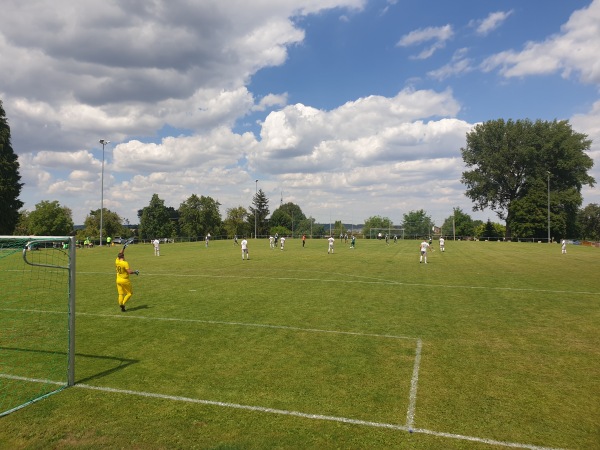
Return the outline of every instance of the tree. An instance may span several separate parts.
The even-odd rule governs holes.
[[[24,205],[19,199],[19,197],[23,183],[20,183],[19,165],[17,157],[12,148],[11,143],[11,135],[10,128],[7,121],[1,99],[0,101],[0,235],[7,235],[12,234],[19,220],[20,216],[19,210]]]
[[[226,210],[227,217],[224,222],[224,227],[228,236],[232,237],[236,235],[239,236],[245,236],[250,234],[249,226],[246,220],[248,216],[248,212],[243,206],[239,206],[234,208],[230,208]]]
[[[124,236],[126,233],[126,229],[122,224],[122,218],[116,213],[104,208],[103,213],[103,236]],[[90,211],[84,222],[85,229],[78,232],[78,237],[86,236],[99,236],[100,220],[100,209]]]
[[[248,224],[253,231],[257,227],[256,234],[264,236],[268,233],[268,226],[266,222],[266,219],[270,212],[268,206],[269,201],[261,188],[253,198],[252,206],[249,207],[250,213],[248,217]]]
[[[575,223],[575,214],[582,201],[581,192],[583,185],[593,186],[595,181],[587,172],[593,165],[593,160],[584,152],[589,151],[591,144],[586,135],[574,132],[567,121],[544,122],[539,120],[533,123],[529,120],[505,121],[500,119],[480,124],[467,134],[466,148],[461,148],[463,160],[470,170],[463,172],[461,182],[467,186],[466,194],[475,204],[473,210],[489,208],[495,211],[499,218],[506,221],[506,237],[510,238],[517,221],[515,216],[517,211],[529,208],[543,209],[541,201],[533,199],[524,200],[527,196],[540,197],[541,185],[551,178],[551,196],[555,199],[553,205],[556,223]],[[543,230],[543,215],[538,212],[535,226],[532,222],[528,229]]]
[[[313,236],[321,236],[325,234],[324,226],[315,224],[315,218],[310,217],[301,221],[295,226],[294,230],[297,235],[302,236],[300,235]]]
[[[29,213],[28,218],[28,234],[40,236],[64,236],[73,234],[73,226],[72,213],[69,208],[60,206],[59,201],[42,201],[35,206],[35,210]]]
[[[371,238],[370,234],[371,229],[382,228],[389,229],[392,225],[392,220],[386,217],[376,216],[372,216],[365,220],[363,230],[363,236]]]
[[[453,208],[453,215],[446,218],[442,226],[442,234],[449,236],[458,236],[460,237],[475,236],[475,222],[470,215],[463,212],[461,208],[457,207]]]
[[[298,232],[297,227],[298,223],[306,219],[306,217],[299,206],[290,202],[282,205],[273,212],[270,219],[270,226],[271,230],[275,227],[281,226],[290,231],[286,234],[290,234],[295,231]]]
[[[220,203],[210,197],[200,196],[193,194],[179,206],[179,221],[182,232],[188,236],[205,236],[210,233],[217,236],[220,232],[222,222],[219,210]]]
[[[425,237],[430,235],[433,222],[430,216],[427,215],[425,211],[421,209],[422,210],[412,211],[403,215],[403,222],[402,226],[406,237],[411,238]]]
[[[172,214],[164,204],[164,200],[160,199],[157,194],[153,194],[153,195],[148,206],[138,211],[138,215],[140,222],[139,234],[141,238],[147,239],[152,238],[159,238],[172,237],[175,229],[171,219]]]
[[[598,241],[600,240],[600,205],[592,203],[581,209],[578,213],[578,224],[580,231],[579,236],[583,239]]]

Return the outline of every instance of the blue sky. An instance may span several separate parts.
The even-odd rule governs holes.
[[[0,31],[0,65],[11,68],[0,82],[0,95],[11,127],[13,148],[19,156],[24,186],[21,197],[29,211],[41,200],[55,200],[72,209],[74,221],[81,224],[89,211],[100,207],[102,152],[98,139],[111,140],[105,151],[104,206],[136,224],[138,210],[147,205],[154,192],[175,209],[192,194],[211,196],[220,203],[223,219],[228,208],[250,205],[257,185],[268,195],[271,212],[283,201],[297,203],[306,214],[325,224],[331,220],[360,223],[372,215],[386,216],[398,224],[409,211],[424,209],[439,225],[457,206],[477,219],[499,221],[493,211],[474,212],[460,179],[464,167],[460,154],[467,132],[477,123],[494,119],[569,119],[574,129],[595,140],[589,155],[596,161],[591,174],[600,181],[600,67],[600,0],[536,0],[521,2],[364,0],[158,1],[146,4],[59,0],[51,3],[8,0],[2,11],[9,19]],[[598,188],[584,188],[584,204],[600,202]]]

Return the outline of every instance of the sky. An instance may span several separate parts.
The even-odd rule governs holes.
[[[373,216],[389,217],[398,226],[406,213],[423,209],[439,226],[457,207],[475,219],[500,221],[493,210],[475,211],[460,179],[466,168],[460,154],[467,134],[476,124],[495,119],[569,120],[574,130],[594,140],[589,155],[595,162],[590,174],[600,183],[600,0],[508,0],[496,2],[431,0],[130,0],[101,2],[89,0],[3,0],[0,34],[0,95],[11,130],[12,146],[19,159],[24,208],[32,212],[41,200],[56,201],[72,210],[74,224],[83,224],[86,216],[103,205],[130,223],[138,223],[137,211],[148,205],[154,193],[175,209],[193,194],[218,200],[223,220],[229,208],[249,207],[258,188],[267,195],[271,213],[282,203],[293,202],[319,223],[341,222],[359,224]],[[584,204],[600,203],[599,187],[583,188]],[[103,149],[99,139],[111,141]]]

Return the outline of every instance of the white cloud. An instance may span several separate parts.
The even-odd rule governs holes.
[[[564,77],[569,77],[572,72],[577,72],[582,82],[600,85],[600,65],[597,58],[600,53],[600,0],[594,0],[588,7],[574,12],[566,24],[561,27],[561,32],[553,35],[542,42],[528,42],[522,51],[507,50],[494,55],[486,59],[481,66],[482,70],[489,71],[498,69],[504,77],[521,77],[531,75],[541,75],[554,73],[560,70]]]
[[[441,27],[430,27],[414,30],[404,36],[397,42],[396,46],[403,47],[408,47],[418,45],[425,42],[434,41],[434,43],[429,47],[421,51],[416,57],[418,59],[426,59],[433,55],[437,50],[445,47],[447,41],[453,37],[454,33],[451,25],[448,24]]]
[[[514,13],[514,10],[510,10],[508,11],[499,11],[491,13],[484,19],[476,21],[471,21],[469,25],[476,27],[476,33],[484,37],[501,26],[505,22],[508,17]]]
[[[469,49],[463,48],[456,51],[452,58],[451,62],[438,69],[427,72],[427,75],[441,81],[452,76],[456,76],[468,73],[474,70],[473,59],[466,57]]]
[[[280,111],[270,113],[263,125],[261,134],[262,140],[248,157],[252,167],[273,173],[352,171],[356,166],[365,167],[386,162],[427,159],[441,155],[455,154],[462,144],[466,132],[470,129],[471,125],[459,120],[447,118],[425,121],[423,119],[444,115],[451,116],[458,112],[459,106],[450,91],[439,93],[431,91],[415,91],[407,89],[392,98],[372,96],[349,102],[331,111],[322,111],[299,104],[289,106]]]

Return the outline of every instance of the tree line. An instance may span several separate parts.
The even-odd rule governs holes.
[[[592,143],[586,135],[573,131],[568,121],[498,120],[477,124],[466,136],[466,146],[460,149],[466,168],[460,181],[466,186],[465,195],[473,201],[473,211],[491,209],[505,224],[474,220],[457,207],[439,228],[435,225],[424,209],[404,214],[402,224],[393,224],[388,217],[375,216],[364,219],[363,234],[367,237],[371,229],[401,228],[405,237],[419,237],[441,233],[445,235],[546,239],[549,225],[552,239],[574,238],[600,240],[600,206],[592,203],[582,208],[582,186],[594,187],[595,181],[588,173],[594,162],[587,154]],[[314,218],[306,216],[299,205],[292,203],[282,204],[271,213],[269,209],[269,200],[261,189],[254,195],[251,205],[228,208],[224,220],[220,212],[220,203],[211,197],[193,194],[176,208],[169,206],[155,193],[148,205],[138,211],[139,224],[135,230],[116,213],[103,209],[103,236],[130,236],[135,232],[140,239],[183,237],[198,239],[210,234],[217,236],[267,236],[273,234],[319,236],[329,234],[337,235],[350,233],[339,219],[328,226],[316,223]],[[38,203],[32,211],[22,210],[23,203],[19,198],[22,187],[18,160],[11,145],[10,128],[0,99],[0,235],[71,235],[75,233],[71,210],[55,201],[45,200]],[[100,236],[100,209],[90,211],[85,220],[83,229],[76,231],[79,238]]]

